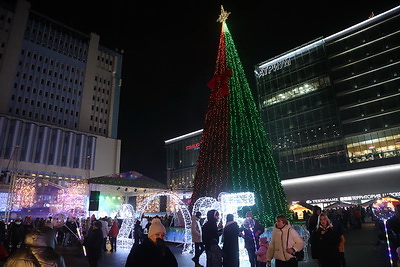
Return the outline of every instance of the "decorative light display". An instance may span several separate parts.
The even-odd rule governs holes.
[[[58,190],[58,202],[61,206],[62,212],[66,212],[74,214],[81,213],[78,211],[84,210],[86,201],[86,184],[73,182],[65,182],[65,188]]]
[[[245,206],[253,206],[255,203],[254,193],[250,192],[233,193],[229,193],[221,192],[218,198],[221,204],[221,217],[223,221],[222,221],[224,226],[226,222],[225,219],[227,214],[233,214],[239,223],[240,219],[238,215],[238,209]]]
[[[125,216],[118,235],[117,241],[117,245],[121,247],[129,248],[133,246],[134,241],[132,233],[136,220],[140,220],[142,218],[145,211],[148,210],[148,205],[153,202],[161,196],[165,196],[169,197],[175,201],[177,209],[181,212],[184,219],[185,229],[185,234],[182,254],[186,254],[190,253],[191,249],[191,216],[189,211],[184,203],[180,200],[178,195],[170,193],[162,192],[149,195],[139,203],[136,214],[133,208],[130,204],[123,204],[120,211],[117,213],[121,216]]]
[[[122,204],[120,209],[118,213],[117,212],[118,216],[119,219],[123,219],[117,238],[117,246],[123,248],[131,248],[134,242],[133,236],[134,224],[136,220],[141,218],[135,218],[134,207],[130,204]]]
[[[372,206],[372,210],[375,216],[382,220],[384,227],[386,239],[388,252],[388,256],[390,261],[390,266],[392,266],[393,262],[391,250],[387,228],[387,220],[391,218],[395,215],[395,206],[400,203],[400,201],[389,196],[388,196],[374,202]]]
[[[254,192],[255,198],[255,204],[252,209],[259,222],[266,226],[274,224],[276,214],[284,214],[290,216],[286,199],[271,152],[260,114],[257,108],[247,81],[237,52],[232,38],[225,21],[227,17],[223,8],[221,16],[222,27],[214,76],[208,85],[211,89],[211,93],[208,105],[197,166],[191,203],[195,203],[197,199],[205,196],[217,198],[220,192]]]
[[[236,222],[241,226],[245,218],[240,218],[238,215],[238,209],[245,206],[251,206],[255,205],[254,194],[251,192],[229,193],[223,192],[218,195],[218,202],[216,199],[209,197],[203,197],[198,199],[194,204],[192,214],[194,214],[198,211],[200,211],[202,215],[202,218],[206,217],[207,212],[214,209],[219,211],[220,215],[220,221],[217,222],[218,225],[221,220],[223,227],[226,222],[226,214],[233,214]],[[248,258],[247,250],[245,249],[243,240],[239,238],[239,257],[244,260]],[[206,222],[207,218],[203,221]]]
[[[33,206],[36,194],[36,188],[35,181],[34,179],[17,177],[19,178],[16,179],[16,183],[15,187],[18,188],[18,192],[14,192],[13,207],[11,208],[15,209],[28,208]]]
[[[148,203],[146,203],[146,211],[148,212],[152,212],[154,213],[159,212],[159,198],[152,198],[152,202]],[[139,206],[147,199],[151,196],[153,195],[151,194],[145,194],[141,195],[138,195],[136,200]]]

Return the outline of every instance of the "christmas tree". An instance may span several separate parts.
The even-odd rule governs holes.
[[[216,198],[222,192],[254,192],[256,203],[251,209],[260,222],[266,226],[274,225],[276,215],[282,214],[289,215],[287,201],[271,152],[261,118],[253,97],[231,35],[226,24],[226,20],[230,13],[225,11],[221,6],[221,15],[217,21],[222,23],[222,27],[214,76],[208,84],[211,90],[205,121],[197,166],[191,203],[195,203],[198,198],[207,196]]]

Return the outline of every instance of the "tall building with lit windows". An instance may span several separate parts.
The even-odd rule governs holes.
[[[316,39],[255,66],[255,72],[258,104],[278,170],[289,201],[295,200],[327,202],[349,200],[357,200],[362,201],[383,194],[389,193],[400,197],[400,185],[397,181],[400,176],[400,6],[399,6],[330,36]],[[170,164],[171,157],[168,153],[168,168],[179,166]],[[166,142],[167,152],[171,148]],[[179,168],[173,171],[179,174]]]
[[[359,194],[366,194],[400,191],[400,185],[389,188],[390,180],[372,188],[364,188],[370,182],[364,172],[380,166],[389,166],[396,167],[400,160],[400,16],[400,6],[390,10],[328,37],[318,39],[257,65],[255,69],[259,105],[282,180],[303,177],[311,178],[323,174],[338,174],[345,178],[350,170],[363,170],[364,180],[360,180]],[[399,171],[392,178],[399,177]]]
[[[171,139],[165,141],[166,150],[167,156],[167,183],[168,187],[176,189],[189,189],[193,188],[193,182],[195,175],[197,159],[198,159],[198,150],[200,149],[200,145],[202,130],[193,132]]]
[[[115,173],[119,173],[121,143],[117,136],[118,116],[122,66],[122,54],[102,46],[98,35],[92,33],[86,34],[62,24],[31,9],[30,3],[25,0],[18,0],[13,7],[1,1],[0,6],[0,166],[2,173],[2,189],[4,190],[9,180],[7,172],[11,169],[18,172],[18,176],[50,178],[65,180],[77,180]]]

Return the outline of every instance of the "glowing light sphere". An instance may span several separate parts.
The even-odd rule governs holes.
[[[391,198],[383,198],[374,202],[372,206],[372,210],[375,216],[379,218],[381,220],[387,220],[395,215],[395,208],[394,206]]]

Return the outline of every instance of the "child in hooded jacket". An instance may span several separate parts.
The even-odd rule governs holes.
[[[258,266],[262,267],[266,267],[267,265],[267,253],[269,245],[269,244],[266,237],[261,237],[259,240],[259,248],[255,253],[257,257]]]

